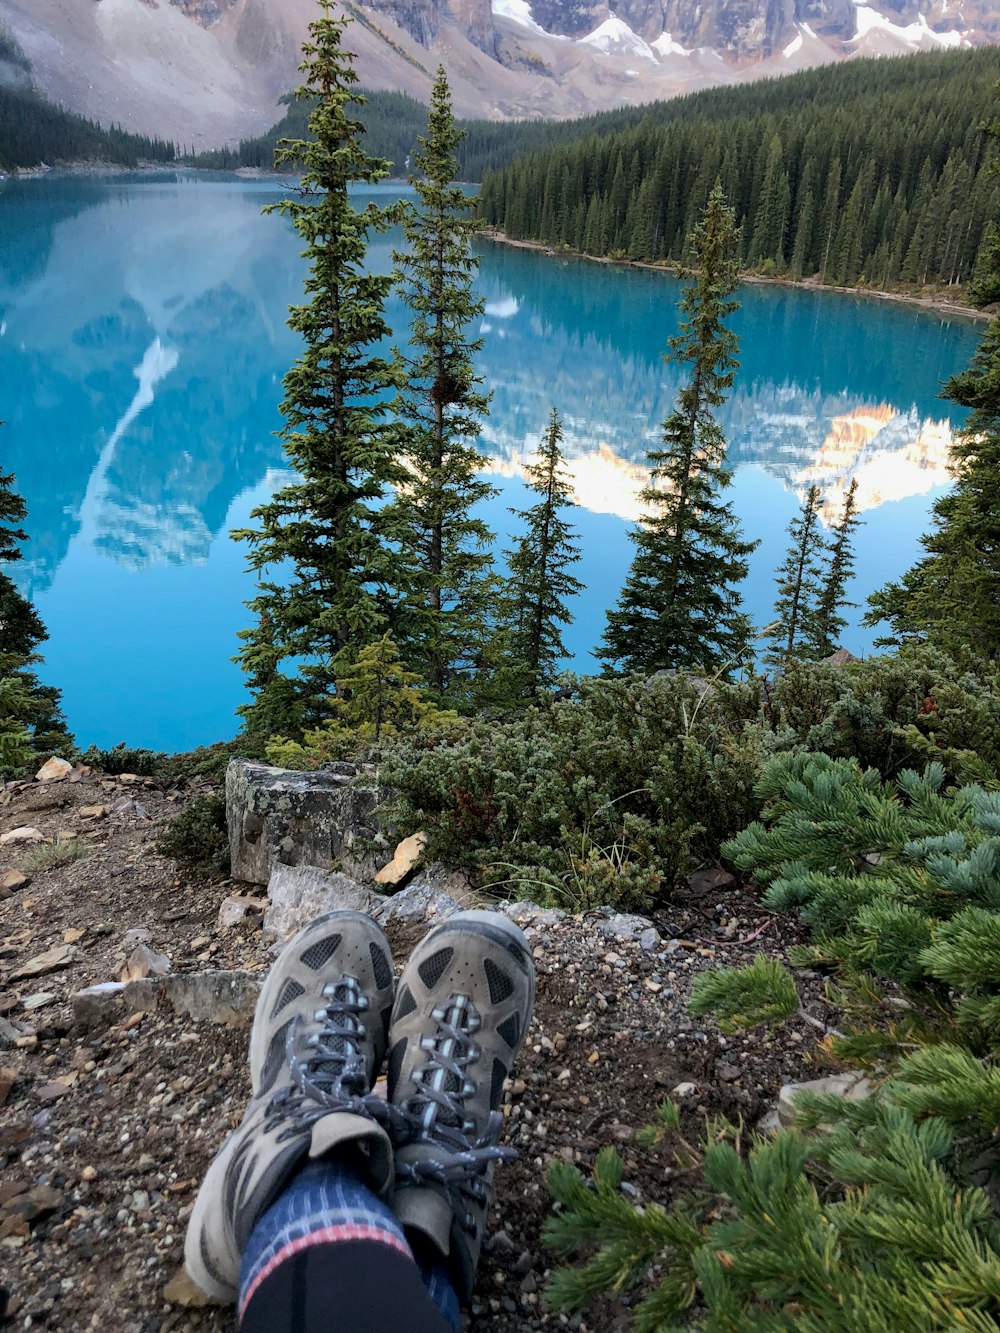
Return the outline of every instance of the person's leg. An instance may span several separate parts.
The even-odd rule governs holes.
[[[239,1301],[240,1333],[455,1333],[460,1323],[457,1298],[447,1282],[427,1284],[419,1270],[400,1226],[390,1209],[365,1186],[357,1172],[331,1159],[312,1163],[303,1169],[258,1222],[244,1252]]]
[[[186,1270],[197,1285],[217,1302],[235,1302],[239,1286],[242,1256],[258,1222],[308,1160],[329,1157],[354,1165],[374,1195],[389,1194],[393,1182],[392,1149],[386,1127],[391,1117],[385,1102],[369,1091],[383,1059],[395,980],[389,945],[376,923],[359,912],[341,911],[314,920],[285,946],[269,973],[257,1006],[250,1042],[251,1100],[241,1123],[216,1156],[199,1191],[188,1227],[185,1246]]]
[[[382,1062],[394,991],[391,952],[383,933],[370,917],[344,910],[314,920],[285,946],[271,969],[257,1005],[250,1045],[252,1097],[241,1124],[216,1156],[198,1194],[186,1236],[185,1263],[196,1285],[218,1301],[239,1301],[243,1329],[272,1333],[401,1333],[453,1333],[459,1322],[457,1297],[432,1264],[424,1279],[399,1224],[383,1199],[392,1189],[392,1148],[386,1128],[400,1117],[369,1090]]]
[[[400,1119],[393,1127],[396,1169],[393,1206],[430,1285],[447,1275],[464,1301],[471,1295],[487,1220],[495,1163],[517,1154],[497,1146],[503,1123],[500,1107],[503,1087],[524,1041],[532,1016],[535,988],[534,966],[525,936],[510,920],[496,913],[477,911],[456,914],[430,932],[415,950],[400,979],[389,1032],[388,1097]]]

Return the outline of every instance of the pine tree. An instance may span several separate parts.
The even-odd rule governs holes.
[[[822,582],[816,602],[812,633],[811,653],[818,658],[828,657],[836,651],[839,645],[839,636],[848,623],[842,612],[845,607],[856,605],[846,600],[846,587],[854,571],[854,556],[852,542],[852,534],[862,521],[856,514],[857,479],[853,479],[844,500],[843,510],[827,548],[827,556]]]
[[[14,475],[0,472],[0,767],[15,767],[26,762],[31,754],[65,749],[70,740],[60,709],[58,691],[40,683],[33,668],[41,660],[37,650],[47,637],[45,628],[34,606],[21,594],[4,568],[22,558],[21,546],[28,536],[21,526],[27,515],[26,505],[14,488]]]
[[[567,655],[560,629],[573,621],[566,600],[582,591],[584,585],[569,573],[569,566],[581,558],[572,530],[560,513],[575,503],[564,470],[564,458],[560,447],[563,437],[561,421],[554,407],[535,462],[527,468],[527,478],[532,490],[542,498],[537,504],[522,512],[512,510],[525,529],[512,551],[506,552],[510,574],[512,631],[510,648],[514,658],[524,666],[526,692],[533,695],[552,682],[557,663]]]
[[[731,298],[738,281],[738,234],[733,214],[717,182],[690,245],[698,270],[682,296],[680,333],[669,340],[670,359],[690,372],[687,383],[679,390],[676,406],[662,425],[662,445],[646,454],[653,477],[641,496],[649,511],[631,537],[637,550],[617,607],[610,612],[599,657],[626,670],[650,672],[665,668],[724,671],[746,651],[750,631],[738,588],[748,570],[747,558],[757,544],[744,541],[731,506],[720,497],[732,480],[725,462],[725,439],[713,414],[736,378],[738,341],[724,321],[738,306]]]
[[[776,573],[777,595],[771,625],[768,631],[770,646],[764,654],[764,660],[774,666],[779,666],[792,657],[801,656],[815,640],[815,616],[821,589],[821,555],[824,545],[819,529],[820,489],[816,484],[811,484],[798,513],[788,525],[789,543],[783,563]]]
[[[420,138],[415,158],[418,174],[411,179],[419,200],[402,214],[406,249],[394,255],[402,299],[411,315],[411,342],[404,364],[404,386],[394,403],[394,414],[401,420],[406,472],[385,515],[385,526],[410,563],[409,603],[397,630],[405,662],[417,672],[435,698],[461,700],[466,693],[492,564],[490,528],[471,514],[474,505],[496,492],[478,475],[485,461],[474,447],[488,403],[472,361],[483,342],[469,337],[469,325],[483,313],[484,303],[472,294],[478,264],[471,251],[471,240],[481,224],[468,212],[476,201],[455,184],[458,146],[466,134],[456,126],[445,72],[440,66],[434,86],[426,138]]]
[[[371,273],[365,266],[367,235],[389,225],[389,213],[372,205],[357,211],[348,192],[351,184],[376,182],[387,174],[386,163],[367,157],[360,144],[363,126],[349,115],[350,104],[364,102],[355,92],[354,56],[341,46],[348,20],[332,18],[329,0],[320,0],[322,16],[310,24],[297,100],[312,103],[308,140],[281,140],[275,156],[276,165],[302,165],[301,193],[267,209],[287,215],[303,240],[310,270],[305,287],[307,302],[291,308],[289,324],[306,346],[285,379],[283,444],[299,478],[253,512],[257,526],[233,534],[250,545],[249,567],[262,577],[251,607],[258,626],[242,632],[243,646],[238,657],[256,690],[252,702],[241,710],[250,730],[299,730],[330,711],[332,690],[361,647],[382,635],[400,577],[400,560],[379,532],[380,501],[398,475],[392,433],[384,420],[383,391],[395,386],[396,376],[377,345],[389,332],[382,310],[393,279]],[[292,691],[280,668],[299,663]],[[282,564],[290,571],[286,582],[279,574]]]
[[[890,583],[870,597],[866,625],[890,622],[894,641],[917,634],[948,648],[970,647],[990,659],[1000,657],[1000,511],[996,499],[1000,486],[1000,317],[994,318],[988,326],[968,370],[946,382],[942,395],[972,411],[954,443],[949,466],[956,484],[933,505],[933,529],[921,538],[926,554],[896,583]],[[985,255],[999,266],[991,278],[984,261],[977,270],[976,291],[988,300],[1000,287],[1000,248],[988,239]]]

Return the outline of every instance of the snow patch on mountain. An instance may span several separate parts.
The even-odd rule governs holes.
[[[664,31],[661,36],[651,43],[651,48],[661,56],[666,57],[672,55],[689,56],[693,53],[692,49],[686,48],[672,39],[672,33]]]
[[[585,37],[578,39],[580,43],[592,46],[609,54],[637,56],[658,63],[656,55],[650,46],[623,21],[613,14]]]
[[[956,48],[962,46],[964,34],[959,31],[936,32],[931,28],[923,14],[918,14],[918,19],[907,25],[896,24],[878,11],[856,0],[857,31],[851,42],[859,42],[871,33],[884,34],[915,50],[926,48],[928,44],[944,48]]]
[[[491,7],[493,15],[512,20],[531,31],[547,36],[559,37],[559,34],[550,34],[534,19],[529,0],[492,0]]]

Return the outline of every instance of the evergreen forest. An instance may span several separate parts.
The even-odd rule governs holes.
[[[970,280],[983,238],[996,215],[1000,188],[991,167],[994,150],[979,131],[992,114],[1000,58],[993,48],[980,51],[856,62],[765,82],[696,94],[676,101],[578,124],[574,141],[555,141],[484,174],[481,198],[482,217],[506,236],[615,259],[678,264],[689,259],[687,241],[718,179],[741,227],[740,260],[749,271],[883,289],[961,286]]]

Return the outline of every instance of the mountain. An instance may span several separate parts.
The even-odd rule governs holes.
[[[403,90],[425,99],[438,60],[448,69],[458,114],[496,119],[575,116],[624,104],[637,104],[706,86],[773,75],[859,55],[881,55],[1000,42],[1000,7],[988,0],[876,0],[880,7],[851,0],[615,0],[615,10],[602,0],[368,0],[365,6],[342,0],[345,10],[358,20],[350,35],[364,86]],[[160,134],[199,149],[259,133],[276,119],[275,102],[295,83],[300,46],[308,21],[317,13],[314,0],[85,0],[0,0],[0,46],[0,80],[23,80],[28,62],[36,87],[66,108],[146,134]]]

